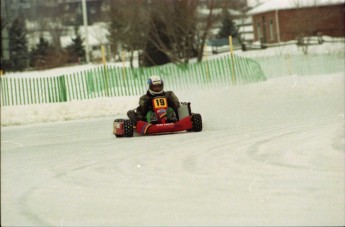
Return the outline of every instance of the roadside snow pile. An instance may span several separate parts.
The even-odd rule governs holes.
[[[1,126],[20,125],[25,124],[40,123],[62,121],[81,119],[93,118],[116,115],[122,115],[126,116],[126,110],[133,108],[137,105],[138,99],[137,97],[117,97],[115,98],[99,98],[90,100],[76,101],[62,103],[44,104],[40,104],[17,106],[2,107],[1,118]]]

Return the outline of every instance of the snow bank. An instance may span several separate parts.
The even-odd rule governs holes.
[[[291,42],[280,43],[284,46],[270,47],[265,49],[261,49],[256,51],[246,51],[244,52],[240,50],[236,51],[235,50],[235,54],[245,57],[253,58],[260,57],[274,56],[289,55],[295,55],[293,54],[303,55],[302,47],[295,45],[296,41],[289,41]],[[345,50],[345,46],[344,39],[341,40],[337,39],[333,39],[330,37],[325,36],[324,38],[326,42],[322,44],[318,45],[312,45],[308,46],[308,55],[323,54],[339,54],[343,55]]]

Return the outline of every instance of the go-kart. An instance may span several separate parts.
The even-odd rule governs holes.
[[[113,134],[117,137],[132,137],[135,132],[141,135],[161,134],[170,133],[183,131],[192,132],[190,131],[199,132],[202,130],[202,119],[200,114],[191,112],[190,102],[181,102],[179,107],[177,111],[177,122],[168,122],[167,115],[168,103],[166,97],[157,97],[152,100],[153,111],[156,113],[157,119],[157,123],[149,123],[140,119],[134,126],[132,121],[128,119],[115,119],[113,123]]]

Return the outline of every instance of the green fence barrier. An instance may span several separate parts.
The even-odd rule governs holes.
[[[19,78],[3,77],[0,79],[1,95],[1,106],[24,105],[29,104],[48,103],[59,102],[63,102],[67,101],[67,97],[66,84],[65,77],[61,76],[60,77],[38,78]]]
[[[260,57],[254,58],[261,66],[267,78],[272,78],[284,76],[289,75],[297,75],[301,76],[314,75],[319,75],[332,73],[339,72],[343,72],[345,68],[344,63],[344,53],[342,54],[328,54],[306,55],[284,55],[276,56]]]
[[[206,88],[227,86],[238,85],[263,81],[269,78],[290,75],[306,75],[325,74],[344,71],[344,55],[326,54],[318,55],[295,55],[263,57],[253,59],[238,56],[234,56],[232,65],[230,56],[227,56],[198,63],[183,64],[179,65],[169,64],[161,66],[146,68],[126,68],[111,66],[100,66],[90,70],[56,77],[38,78],[14,78],[2,76],[0,80],[1,96],[1,106],[23,105],[32,104],[61,102],[90,99],[101,97],[129,96],[140,95],[146,92],[147,86],[146,82],[149,77],[154,74],[161,75],[167,85],[165,89],[179,91],[187,90],[191,88]]]

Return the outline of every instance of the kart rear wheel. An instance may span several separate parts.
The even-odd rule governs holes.
[[[133,122],[130,120],[124,120],[123,128],[124,132],[124,136],[127,137],[133,137]]]
[[[192,114],[191,121],[192,119],[192,124],[193,126],[192,131],[198,132],[202,131],[202,118],[200,114]]]

